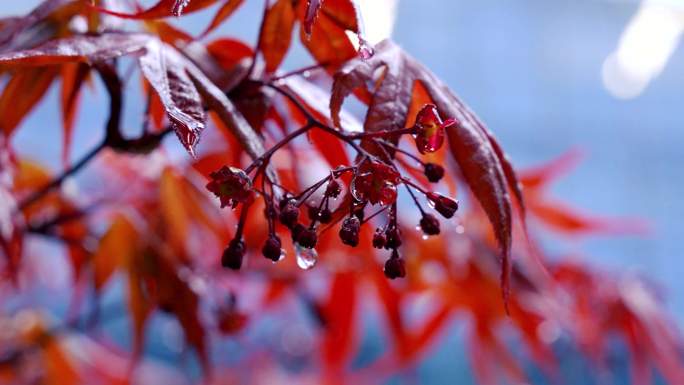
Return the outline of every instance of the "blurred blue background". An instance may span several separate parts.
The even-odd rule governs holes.
[[[398,2],[394,39],[448,83],[488,123],[518,167],[534,166],[577,146],[586,152],[584,163],[554,187],[553,193],[567,202],[597,214],[647,218],[653,229],[647,237],[603,237],[572,239],[563,244],[565,250],[606,270],[639,274],[663,288],[668,307],[680,325],[684,325],[684,296],[678,295],[684,289],[682,253],[684,205],[684,151],[684,51],[678,41],[684,26],[684,3],[677,1],[562,0],[474,1],[436,0]],[[61,142],[56,90],[52,90],[48,103],[33,113],[16,139],[23,154],[40,154],[41,160],[50,160],[57,169]],[[419,370],[422,384],[440,383],[446,378],[470,378],[457,330]],[[88,113],[80,112],[73,152],[77,155],[96,143],[106,112],[106,94],[89,92]],[[254,42],[262,1],[248,0],[241,11],[212,36],[228,33]],[[3,1],[0,15],[21,14],[34,7],[38,0]],[[185,18],[182,23],[197,32],[206,24],[208,12]],[[138,99],[128,99],[128,117],[132,123],[138,121],[143,103]],[[299,50],[288,58],[287,67],[294,68],[310,63]]]

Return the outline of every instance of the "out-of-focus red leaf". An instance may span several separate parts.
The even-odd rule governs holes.
[[[220,25],[226,20],[237,10],[244,0],[226,0],[225,4],[221,6],[217,13],[215,14],[213,19],[200,36],[203,37],[207,35]]]
[[[98,7],[94,7],[99,11],[119,17],[130,19],[151,19],[162,18],[172,16],[179,16],[201,10],[210,6],[217,2],[219,0],[161,0],[153,6],[145,10],[134,13],[126,13],[113,11]]]
[[[253,55],[253,51],[251,47],[244,43],[238,40],[226,38],[222,38],[210,42],[206,47],[208,51],[225,70],[232,70],[242,59],[250,57]]]
[[[89,74],[89,67],[79,62],[74,64],[67,64],[62,67],[61,74],[62,78],[61,91],[61,99],[62,121],[64,133],[63,138],[63,145],[62,160],[65,164],[68,163],[72,140],[73,132],[73,126],[82,86]]]
[[[66,353],[57,339],[53,337],[47,337],[47,341],[44,346],[43,349],[46,370],[44,379],[46,384],[51,385],[58,385],[66,383],[76,384],[82,382],[77,369]]]
[[[647,226],[643,221],[623,219],[608,219],[581,213],[578,209],[574,209],[563,203],[558,201],[552,201],[540,198],[530,200],[530,209],[531,213],[545,224],[558,231],[571,234],[626,233],[631,233],[642,234],[648,231]]]
[[[582,159],[583,155],[582,151],[578,149],[572,149],[552,161],[538,167],[529,168],[524,170],[519,173],[519,178],[524,187],[528,190],[539,190],[546,186],[553,181],[566,173],[576,166],[578,162]]]
[[[33,68],[20,71],[13,74],[0,95],[0,125],[0,131],[7,136],[10,136],[27,115],[41,100],[57,76],[57,71],[53,69],[37,69]]]
[[[365,87],[367,82],[373,82],[377,71],[383,71],[368,109],[364,126],[366,131],[395,130],[405,127],[415,82],[420,81],[443,116],[456,119],[457,123],[447,128],[447,132],[451,154],[457,162],[466,181],[488,216],[502,251],[502,265],[501,284],[506,304],[509,292],[509,278],[511,269],[510,254],[512,238],[512,224],[511,201],[506,186],[514,182],[517,187],[514,175],[504,172],[507,162],[497,150],[497,145],[491,136],[477,118],[436,76],[390,41],[384,41],[377,46],[374,56],[367,60],[359,58],[349,61],[335,74],[332,97],[330,102],[331,114],[336,126],[340,126],[339,114],[344,99],[357,88]]]
[[[145,22],[146,29],[150,32],[158,36],[161,41],[171,45],[183,45],[192,41],[194,37],[182,30],[173,26],[165,21],[157,20],[151,20]]]
[[[282,62],[290,46],[294,26],[296,19],[292,0],[277,0],[266,12],[262,24],[260,33],[258,46],[264,58],[266,66],[266,71],[270,73],[275,72]]]
[[[323,308],[324,325],[325,331],[322,349],[325,364],[328,369],[333,371],[341,369],[350,357],[353,345],[356,341],[356,327],[355,323],[357,294],[357,283],[355,274],[348,272],[336,274],[333,279],[329,297],[326,304]]]
[[[134,259],[139,252],[138,239],[138,234],[135,228],[125,216],[119,214],[113,221],[110,227],[100,240],[98,247],[92,258],[95,290],[100,291],[114,271],[123,266],[131,260]]]

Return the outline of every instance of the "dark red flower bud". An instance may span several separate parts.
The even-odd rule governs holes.
[[[328,184],[326,188],[325,195],[329,197],[335,198],[339,196],[341,192],[341,186],[339,182],[333,179]]]
[[[307,214],[310,220],[313,221],[318,221],[319,214],[319,210],[317,207],[309,205],[307,205]]]
[[[339,235],[343,243],[353,247],[357,246],[359,242],[359,238],[360,222],[358,218],[354,216],[352,216],[345,219],[342,224]]]
[[[320,222],[324,224],[330,223],[332,219],[332,213],[329,209],[325,208],[319,212],[319,216],[318,218],[319,222]]]
[[[303,247],[311,249],[315,247],[317,243],[317,235],[315,229],[306,228],[298,233],[296,240],[296,243]]]
[[[395,250],[400,247],[402,243],[400,231],[396,228],[392,228],[387,230],[385,235],[386,239],[385,248],[387,249],[391,249]]]
[[[234,209],[239,203],[243,203],[251,199],[252,188],[252,184],[248,175],[242,170],[238,168],[223,166],[222,168],[210,174],[211,181],[206,186],[207,189],[220,199],[221,207],[230,206]]]
[[[377,229],[374,235],[372,240],[372,244],[374,248],[380,249],[384,248],[384,247],[386,243],[386,239],[385,235],[381,229]]]
[[[459,209],[458,201],[453,199],[434,192],[428,192],[426,196],[431,207],[438,211],[441,215],[447,219],[453,217],[454,213]]]
[[[275,262],[280,261],[282,254],[282,244],[280,238],[273,233],[265,242],[262,250],[262,254],[267,258]]]
[[[240,239],[232,239],[227,248],[224,250],[221,261],[222,266],[235,270],[240,270],[244,256],[246,251],[244,242]]]
[[[281,223],[291,229],[297,222],[299,215],[299,209],[296,205],[296,200],[292,199],[286,203],[282,208],[279,217]]]
[[[384,273],[387,278],[392,279],[399,278],[403,278],[406,276],[406,272],[405,263],[403,259],[399,257],[398,253],[396,251],[392,254],[391,258],[386,261],[384,268]]]
[[[433,163],[426,163],[424,167],[424,173],[427,178],[430,182],[435,183],[439,182],[443,178],[445,171],[443,167],[437,164]]]
[[[429,235],[438,235],[440,232],[440,223],[438,219],[434,216],[430,214],[424,214],[420,222],[420,226],[424,234]]]
[[[300,234],[307,229],[304,225],[300,223],[296,223],[291,229],[291,233],[292,241],[296,242]]]

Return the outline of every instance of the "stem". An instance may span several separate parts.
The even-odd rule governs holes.
[[[269,82],[276,82],[292,76],[301,75],[308,71],[310,71],[324,68],[330,64],[326,63],[318,63],[301,68],[297,70],[294,70],[278,76],[272,77]]]
[[[415,130],[411,126],[410,128],[406,128],[398,130],[384,130],[372,132],[364,132],[353,134],[346,134],[347,138],[354,140],[355,139],[364,139],[380,137],[397,136],[408,134],[413,134]]]
[[[408,192],[412,198],[415,204],[418,208],[422,216],[423,215],[424,217],[425,213],[425,212],[420,204],[417,199],[415,195],[408,184],[404,184],[405,187]]]
[[[256,167],[266,163],[267,159],[271,157],[275,152],[294,139],[310,130],[313,126],[312,124],[308,124],[292,132],[285,137],[268,150],[262,154],[259,158],[255,159],[247,168],[244,172],[249,173]]]
[[[359,154],[367,155],[371,156],[367,152],[356,143],[346,134],[320,121],[294,96],[282,88],[267,82],[261,82],[261,84],[274,90],[288,99],[299,110],[304,114],[309,122],[320,129],[342,140],[354,148]]]
[[[400,147],[386,141],[378,139],[374,139],[375,142],[379,144],[389,148],[395,151],[407,156],[423,165],[426,164],[420,158],[413,154],[405,150],[400,148]]]
[[[64,170],[59,176],[43,187],[30,195],[19,204],[18,208],[19,212],[37,201],[55,188],[61,185],[64,181],[66,179],[76,173],[80,170],[97,155],[104,149],[107,147],[107,142],[104,141],[92,149],[68,169]]]

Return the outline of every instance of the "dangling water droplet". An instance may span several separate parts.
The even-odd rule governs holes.
[[[295,249],[297,265],[304,270],[308,270],[312,268],[316,265],[318,257],[318,252],[313,248],[309,249],[303,247],[298,244],[295,244]]]
[[[429,207],[433,209],[435,208],[435,202],[432,200],[428,198],[427,201]]]
[[[372,58],[375,52],[373,47],[367,42],[359,37],[359,44],[358,53],[361,58],[365,60]]]
[[[419,226],[421,225],[416,225],[415,228],[416,231],[422,231],[421,227]]]
[[[421,240],[425,240],[424,241],[428,239],[428,235],[424,234],[423,234],[421,238],[423,239]]]

